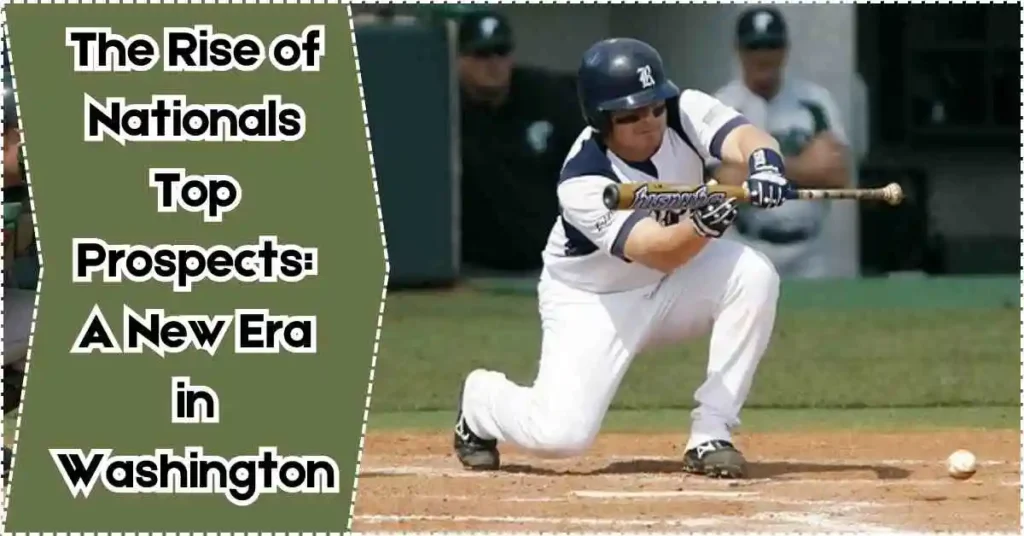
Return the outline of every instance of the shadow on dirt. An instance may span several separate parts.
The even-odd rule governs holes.
[[[793,475],[818,475],[826,473],[860,472],[871,471],[878,480],[897,480],[909,478],[911,471],[900,467],[881,465],[820,463],[805,462],[750,462],[748,466],[747,479],[783,479]],[[560,475],[567,476],[650,474],[676,474],[685,475],[680,461],[656,459],[638,459],[628,461],[614,462],[603,468],[587,471],[556,470],[520,464],[504,466],[500,471],[505,473],[556,476]]]

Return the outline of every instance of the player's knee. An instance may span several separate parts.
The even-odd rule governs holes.
[[[778,298],[780,287],[780,276],[773,263],[762,253],[751,248],[744,253],[742,282],[744,287],[745,294],[755,298],[766,304],[775,304]]]
[[[566,457],[579,455],[585,451],[593,444],[594,436],[587,431],[561,429],[563,430],[552,430],[547,433],[544,438],[544,450],[553,456],[562,456]]]
[[[564,416],[552,416],[536,431],[536,439],[541,450],[548,455],[555,457],[580,455],[594,443],[596,432],[587,426],[568,418]]]

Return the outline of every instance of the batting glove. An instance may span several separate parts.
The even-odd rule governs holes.
[[[700,236],[707,238],[720,238],[735,220],[738,214],[735,198],[729,198],[722,202],[709,204],[691,213],[691,219],[695,232]]]
[[[796,193],[791,182],[784,177],[785,169],[782,157],[775,150],[762,148],[753,152],[748,161],[749,170],[750,174],[746,183],[747,188],[750,194],[750,205],[761,208],[772,208],[780,206],[788,199],[792,199]]]

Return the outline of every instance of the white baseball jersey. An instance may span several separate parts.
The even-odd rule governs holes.
[[[546,274],[574,288],[597,293],[617,292],[642,287],[659,281],[665,274],[626,259],[623,250],[628,234],[642,218],[653,217],[663,225],[677,222],[686,215],[678,212],[610,211],[603,204],[602,192],[609,184],[651,181],[697,186],[704,182],[706,161],[718,159],[725,136],[735,128],[748,122],[740,113],[711,96],[696,90],[684,90],[678,100],[678,107],[668,106],[667,128],[661,146],[651,158],[644,162],[627,162],[610,151],[589,126],[581,132],[565,160],[556,190],[561,212],[549,235],[548,244],[542,253]]]
[[[758,209],[751,207],[741,207],[739,217],[726,235],[750,245],[765,253],[783,276],[802,277],[818,277],[828,275],[828,252],[823,246],[824,238],[821,233],[829,212],[829,203],[818,201],[788,201],[781,206],[770,209]],[[786,79],[778,95],[769,101],[749,90],[741,80],[735,80],[718,90],[714,96],[739,111],[753,124],[772,134],[779,143],[783,153],[786,157],[798,155],[815,134],[828,130],[842,143],[849,145],[843,122],[831,95],[821,86],[799,79]]]

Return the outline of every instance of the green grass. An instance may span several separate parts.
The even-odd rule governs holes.
[[[785,280],[780,300],[781,307],[808,307],[834,309],[945,309],[959,310],[964,308],[1019,309],[1021,304],[1020,280],[1015,277],[993,276],[926,277],[909,275],[880,278]],[[468,286],[493,294],[536,296],[536,282],[535,278],[477,278],[467,282]]]
[[[956,290],[965,305],[956,306],[957,299],[926,298],[923,305],[911,306],[896,292],[900,286],[888,283],[873,290],[904,306],[897,308],[871,307],[869,301],[844,307],[842,303],[862,296],[845,283],[837,295],[828,295],[828,285],[817,284],[812,298],[785,291],[774,338],[756,376],[747,408],[829,408],[959,406],[1015,406],[1019,404],[1020,371],[1019,304],[1006,303],[1002,286],[998,286],[999,301],[970,300],[970,285],[958,284]],[[388,295],[372,408],[375,413],[451,409],[465,374],[480,366],[503,371],[516,382],[530,383],[536,370],[540,339],[535,297],[528,294],[463,291],[448,292],[392,292]],[[707,337],[678,347],[638,355],[612,405],[616,409],[692,408],[692,394],[703,378],[707,352]],[[924,283],[914,281],[916,295],[929,290]],[[942,290],[932,282],[932,293]]]
[[[891,431],[926,430],[946,428],[979,428],[1012,430],[1019,428],[1021,419],[1019,407],[863,409],[750,409],[743,413],[741,431],[762,432],[822,430],[868,430]],[[689,424],[689,412],[682,410],[654,410],[642,411],[620,410],[609,413],[603,426],[603,431],[632,432],[686,432]],[[371,412],[369,430],[402,430],[425,431],[447,430],[453,424],[454,410],[395,413]]]

